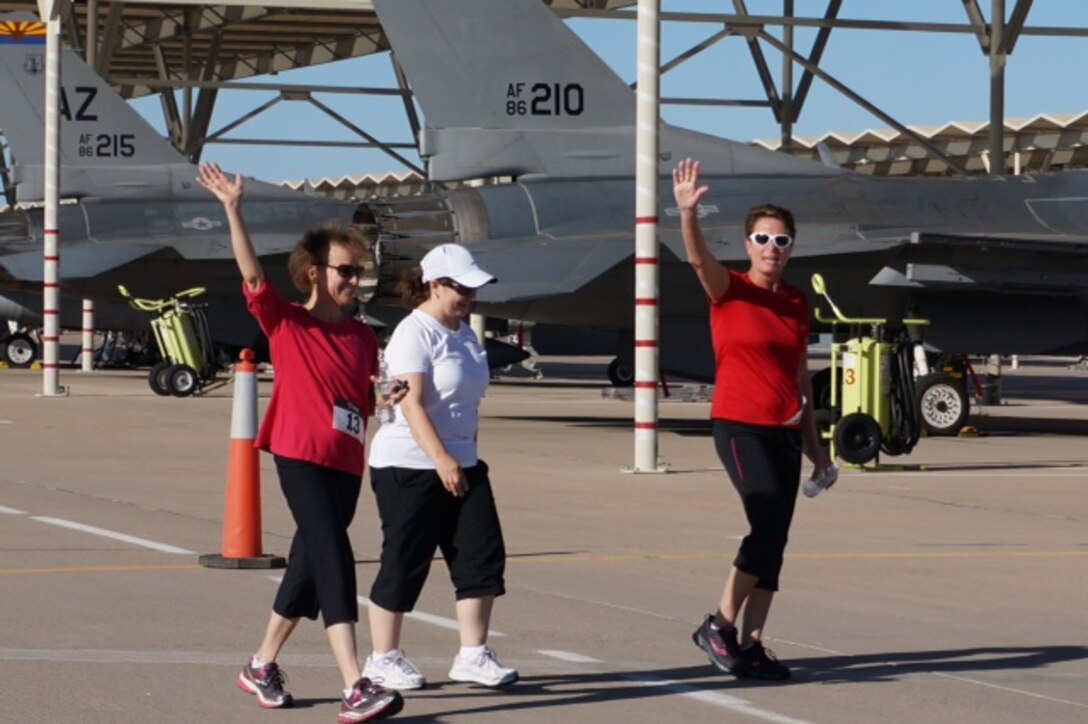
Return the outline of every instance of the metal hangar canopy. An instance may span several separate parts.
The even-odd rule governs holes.
[[[82,1],[77,3],[56,0],[67,42],[83,52],[90,51],[96,69],[128,99],[179,86],[189,79],[211,84],[296,69],[389,50],[370,0],[238,0],[227,5],[204,4],[176,1],[140,3]],[[558,11],[588,9],[607,10],[634,4],[631,0],[553,0],[549,4]],[[39,12],[39,2],[2,0],[0,12]]]

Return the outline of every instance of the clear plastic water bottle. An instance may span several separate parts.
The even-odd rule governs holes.
[[[837,480],[839,473],[839,466],[834,463],[822,470],[816,472],[802,484],[802,490],[805,496],[809,498],[815,498],[833,485]]]
[[[387,398],[393,394],[396,380],[389,375],[386,363],[382,361],[379,367],[379,374],[376,383],[377,392],[383,397]],[[389,424],[394,422],[396,414],[393,406],[379,405],[376,407],[375,416],[380,424]],[[380,399],[376,402],[380,403]]]

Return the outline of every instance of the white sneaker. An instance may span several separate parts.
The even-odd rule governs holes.
[[[425,678],[418,668],[405,657],[403,650],[397,649],[377,658],[373,654],[367,658],[363,671],[363,676],[375,683],[385,688],[399,690],[410,690],[422,688],[426,682]]]
[[[464,659],[459,654],[455,656],[449,675],[453,681],[475,683],[490,687],[498,687],[512,684],[518,680],[518,673],[516,669],[504,667],[499,663],[493,650],[489,647],[485,647],[483,653],[471,659]]]

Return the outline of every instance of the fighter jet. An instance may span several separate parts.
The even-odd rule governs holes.
[[[195,182],[197,167],[186,160],[73,52],[65,49],[62,60],[61,127],[61,196],[65,200],[60,209],[61,326],[80,329],[83,298],[95,300],[97,329],[148,330],[149,316],[131,309],[117,290],[120,284],[141,298],[167,298],[192,286],[206,289],[196,302],[206,304],[211,337],[218,349],[231,354],[240,347],[264,348],[264,339],[243,302],[240,277],[231,252],[227,223],[221,205]],[[14,160],[5,184],[10,208],[0,212],[0,320],[31,328],[39,326],[43,275],[42,228],[44,77],[44,25],[26,13],[0,16],[0,131],[8,140]],[[306,195],[249,178],[245,191],[246,223],[269,277],[285,295],[294,291],[286,269],[287,256],[304,230],[325,223],[357,226],[372,238],[374,220],[369,205]],[[24,331],[0,336],[4,362],[25,367],[37,355],[36,342]],[[498,369],[527,359],[529,352],[493,339],[486,340],[490,366]],[[403,308],[365,306],[367,321],[377,327],[390,326],[405,314]],[[357,298],[363,304],[373,296],[376,274],[361,281]]]
[[[378,17],[427,117],[419,143],[433,181],[510,177],[511,183],[448,190],[414,197],[357,204],[309,197],[255,181],[247,185],[247,217],[270,272],[277,273],[299,230],[326,220],[375,225],[379,233],[379,301],[390,299],[391,282],[433,246],[450,240],[466,244],[502,282],[481,290],[479,311],[497,317],[621,331],[618,362],[630,357],[633,320],[634,92],[539,0],[375,0]],[[661,367],[670,373],[709,378],[713,367],[706,330],[706,303],[683,259],[668,172],[682,157],[698,158],[711,191],[702,202],[704,232],[723,263],[744,265],[743,220],[749,206],[770,201],[792,209],[801,227],[787,278],[803,290],[817,270],[844,311],[861,316],[922,316],[934,320],[925,341],[947,351],[1076,354],[1088,349],[1088,172],[1002,178],[924,179],[876,178],[661,124]],[[66,301],[86,297],[115,300],[118,282],[141,296],[166,295],[189,286],[208,286],[210,299],[235,300],[215,307],[212,332],[216,339],[257,335],[243,307],[221,211],[192,181],[196,171],[74,54],[66,51],[63,63],[63,196],[72,202],[62,207],[62,277]],[[22,284],[23,297],[8,292],[10,312],[31,308],[41,284],[41,216],[33,190],[40,189],[43,47],[25,15],[0,17],[0,74],[0,125],[17,155],[12,179],[20,202],[32,206],[0,217],[0,289]]]
[[[479,311],[501,317],[625,331],[633,329],[635,98],[633,91],[540,0],[374,0],[377,14],[427,120],[419,142],[432,181],[509,176],[511,183],[458,190],[376,205],[382,277],[387,281],[434,244],[453,239],[470,247],[481,264],[504,282],[479,291]],[[700,208],[705,235],[720,261],[746,269],[743,224],[748,208],[768,201],[791,209],[799,222],[798,238],[786,278],[807,291],[812,272],[820,272],[841,309],[854,316],[923,317],[933,320],[925,341],[939,350],[968,353],[1079,354],[1088,351],[1088,171],[1014,177],[903,179],[870,177],[661,123],[660,130],[660,290],[661,368],[703,378],[711,373],[706,301],[683,257],[669,173],[681,158],[699,159],[709,191]]]
[[[186,160],[70,49],[62,55],[61,144],[60,272],[62,283],[61,326],[79,329],[82,298],[95,299],[99,329],[146,329],[149,318],[127,308],[117,291],[120,283],[140,297],[168,297],[184,288],[205,287],[213,338],[226,347],[254,345],[260,335],[244,304],[221,205],[195,182],[197,167]],[[0,15],[0,130],[7,139],[14,160],[7,183],[11,207],[0,214],[0,317],[31,327],[39,322],[43,274],[42,231],[44,76],[45,26],[31,13]],[[292,288],[286,272],[286,257],[304,230],[324,222],[365,225],[367,209],[351,202],[309,196],[255,180],[246,181],[246,218],[255,244],[273,281],[287,294]]]

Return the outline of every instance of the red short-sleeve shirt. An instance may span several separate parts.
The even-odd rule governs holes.
[[[710,323],[716,364],[715,387],[710,417],[755,425],[780,426],[794,418],[801,408],[801,394],[799,390],[797,372],[807,348],[810,325],[810,312],[807,300],[799,290],[783,282],[775,292],[755,286],[747,276],[730,270],[730,284],[726,296],[710,306]]]
[[[375,332],[363,322],[348,317],[341,323],[329,324],[315,318],[301,305],[286,302],[267,280],[256,292],[243,283],[248,308],[268,337],[275,374],[272,397],[266,411],[255,443],[258,448],[280,456],[314,463],[361,476],[365,465],[365,422],[373,410],[371,375],[378,373],[378,345]]]

